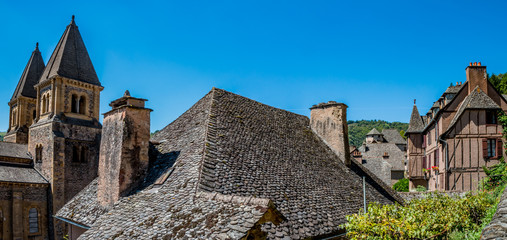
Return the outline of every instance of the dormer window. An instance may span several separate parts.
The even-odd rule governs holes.
[[[388,152],[384,152],[383,157],[384,158],[389,158],[389,156]]]

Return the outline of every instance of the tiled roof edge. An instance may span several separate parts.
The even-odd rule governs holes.
[[[213,191],[215,186],[215,179],[216,181],[215,172],[216,160],[212,156],[216,151],[216,128],[215,130],[216,123],[216,119],[215,117],[217,113],[215,106],[216,98],[215,100],[216,90],[213,86],[211,93],[209,114],[207,118],[205,136],[203,148],[203,152],[202,161],[200,167],[198,179],[198,183],[196,189],[196,196],[199,189],[207,191]]]

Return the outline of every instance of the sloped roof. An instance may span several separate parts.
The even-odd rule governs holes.
[[[407,129],[406,133],[418,133],[422,132],[424,128],[424,124],[422,118],[422,116],[420,116],[417,108],[415,104],[414,104],[408,129]]]
[[[454,85],[456,86],[451,86],[446,89],[444,93],[447,93],[454,94],[458,93],[461,88],[464,85]]]
[[[32,98],[36,98],[37,93],[34,87],[38,82],[44,70],[45,66],[40,52],[38,48],[38,42],[35,49],[32,53],[30,58],[23,72],[16,88],[11,99],[11,101],[17,98],[22,96]]]
[[[384,138],[388,143],[401,144],[406,144],[406,140],[401,136],[399,131],[396,129],[383,129],[382,132],[383,136],[384,134]]]
[[[501,109],[501,107],[494,102],[490,97],[477,86],[469,95],[467,95],[460,105],[449,126],[446,132],[452,129],[464,112],[468,109]]]
[[[6,182],[29,183],[34,183],[47,184],[48,182],[34,169],[30,167],[12,166],[7,165],[3,164],[0,164],[0,182]]]
[[[368,132],[366,136],[371,135],[382,135],[382,133],[380,133],[376,128],[372,128],[374,129],[370,130],[370,132]]]
[[[22,144],[6,142],[0,141],[0,156],[7,157],[17,158],[26,159],[31,159],[30,155],[28,153],[28,145],[26,144]]]
[[[345,223],[345,215],[356,213],[363,207],[362,175],[367,175],[366,196],[368,202],[391,203],[402,200],[376,177],[369,175],[367,170],[353,162],[349,169],[328,146],[312,131],[308,117],[281,110],[219,89],[213,89],[210,93],[172,123],[153,136],[152,140],[161,143],[155,147],[158,153],[143,190],[127,198],[122,198],[111,210],[87,223],[93,227],[84,234],[83,238],[114,236],[128,236],[132,233],[144,237],[162,237],[180,231],[189,232],[193,228],[188,226],[174,230],[178,224],[173,217],[181,212],[191,214],[193,207],[204,213],[197,215],[195,226],[202,231],[201,238],[215,238],[214,232],[226,232],[234,228],[248,231],[247,227],[237,228],[237,224],[246,226],[244,221],[253,221],[249,208],[217,202],[202,201],[194,197],[201,192],[233,197],[269,199],[286,220],[277,225],[266,223],[262,225],[262,230],[268,232],[268,238],[282,237],[299,238],[322,235],[341,231],[339,225]],[[91,185],[72,200],[75,204],[68,204],[58,212],[58,216],[84,223],[86,216],[74,213],[88,204],[97,206],[96,200],[79,202],[93,186]],[[225,219],[212,230],[199,220],[212,213],[209,205],[244,212],[231,220]],[[166,182],[159,186],[154,185],[155,180],[166,171],[172,171]],[[144,224],[154,218],[161,224],[170,224],[155,230],[154,226]]]
[[[52,54],[44,71],[39,82],[42,82],[54,76],[60,76],[69,78],[96,85],[101,85],[89,56],[78,28],[75,23],[73,15],[71,23],[67,26],[65,31]]]
[[[432,106],[431,108],[433,109],[434,108],[440,108],[440,105],[438,101],[435,101]]]
[[[365,144],[369,151],[365,151],[364,145],[359,149],[362,153],[362,159],[366,160],[367,164],[364,165],[371,171],[376,172],[372,170],[375,170],[368,166],[368,162],[372,161],[380,161],[378,162],[384,161],[388,162],[391,166],[391,170],[404,170],[405,163],[406,157],[406,152],[400,150],[400,148],[394,143],[373,143],[371,144]],[[388,153],[389,158],[384,158],[384,153]]]

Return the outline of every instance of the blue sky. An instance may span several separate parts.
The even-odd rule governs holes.
[[[373,119],[408,122],[414,97],[422,114],[426,111],[451,82],[465,81],[465,68],[469,62],[481,61],[490,73],[507,73],[506,1],[482,1],[179,1],[122,1],[116,4],[105,1],[67,1],[59,3],[43,1],[0,1],[0,82],[0,131],[8,128],[8,102],[34,46],[38,41],[45,62],[49,58],[72,15],[76,14],[76,20],[100,80],[105,87],[101,96],[101,113],[109,110],[109,102],[121,96],[127,88],[133,96],[149,99],[148,107],[152,108],[152,131],[162,128],[180,115],[215,86],[273,106],[308,116],[311,104],[332,100],[346,103],[349,107],[348,120]]]

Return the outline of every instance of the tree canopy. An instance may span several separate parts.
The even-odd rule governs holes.
[[[408,127],[408,123],[394,122],[389,122],[381,120],[359,120],[357,121],[348,121],[349,135],[349,144],[358,147],[362,144],[365,139],[366,135],[372,128],[376,128],[380,132],[384,129],[397,129],[400,133],[402,130],[404,134]]]

